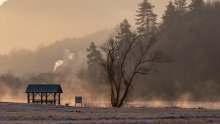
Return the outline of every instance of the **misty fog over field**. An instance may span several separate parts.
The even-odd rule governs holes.
[[[100,3],[100,9],[94,4],[99,2],[88,2],[89,5],[85,4],[86,0],[78,1],[65,0],[61,5],[59,0],[9,0],[0,6],[0,28],[1,36],[0,41],[2,52],[0,56],[0,101],[13,102],[26,102],[26,97],[25,90],[28,84],[32,83],[37,84],[61,84],[64,94],[62,94],[62,104],[73,102],[75,96],[83,96],[87,101],[94,102],[105,102],[109,100],[109,92],[106,85],[108,83],[97,79],[85,78],[88,58],[88,52],[91,42],[95,43],[97,49],[101,51],[101,46],[111,37],[116,33],[119,26],[123,19],[127,18],[131,25],[131,30],[137,33],[135,23],[137,6],[141,1],[137,2],[122,0],[104,3]],[[220,102],[220,50],[220,2],[206,2],[204,6],[199,11],[187,9],[186,13],[178,15],[174,15],[169,21],[164,21],[164,14],[169,1],[167,0],[157,2],[150,0],[148,1],[155,6],[154,10],[157,15],[158,29],[158,41],[154,46],[154,50],[159,50],[171,58],[171,62],[157,64],[148,75],[142,75],[136,78],[131,94],[127,100],[142,102],[152,101],[207,102]],[[116,7],[103,9],[109,5]],[[82,5],[77,9],[76,5]],[[99,11],[104,9],[106,13]],[[42,5],[42,9],[37,8]],[[44,25],[49,25],[44,29]],[[187,6],[191,3],[189,0]],[[91,9],[92,13],[88,13]],[[29,13],[28,10],[34,13]]]

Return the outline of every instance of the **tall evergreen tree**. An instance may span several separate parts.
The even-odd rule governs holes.
[[[205,2],[202,0],[192,0],[191,4],[189,6],[190,11],[198,10],[202,9],[205,5]]]
[[[174,5],[175,3],[176,11],[178,14],[185,14],[187,11],[187,4],[186,0],[175,0]]]
[[[148,0],[143,0],[143,2],[138,5],[139,7],[137,11],[138,15],[137,13],[136,18],[137,16],[136,20],[136,24],[138,27],[137,29],[139,34],[143,34],[147,36],[147,35],[151,35],[157,32],[157,25],[158,25],[156,21],[157,21],[157,16],[153,11],[154,6],[152,5],[151,4]]]
[[[97,50],[97,47],[94,42],[91,42],[90,46],[91,47],[87,48],[87,52],[89,53],[87,56],[87,60],[88,58],[87,62],[88,66],[87,69],[87,73],[89,77],[97,78],[99,76],[100,68],[100,64],[99,66],[102,56],[99,50]]]
[[[169,1],[169,3],[166,8],[165,12],[162,17],[163,21],[166,22],[170,20],[173,20],[173,18],[175,15],[175,7],[172,1]]]
[[[116,37],[120,40],[126,39],[127,41],[128,39],[132,33],[130,29],[131,27],[131,26],[128,21],[127,19],[123,19],[125,20],[121,23],[120,24],[118,31],[118,33]]]
[[[119,45],[123,46],[121,48],[127,47],[125,46],[128,45],[131,40],[132,37],[134,33],[131,31],[131,26],[128,21],[127,19],[123,19],[125,20],[121,23],[120,24],[118,29],[118,33],[117,33],[116,37],[119,42]]]

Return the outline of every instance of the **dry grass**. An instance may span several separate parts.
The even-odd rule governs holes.
[[[102,108],[90,107],[92,108],[84,107],[59,106],[45,105],[24,104],[12,103],[0,103],[0,123],[6,123],[11,124],[18,123],[27,124],[31,123],[42,124],[40,123],[49,124],[54,123],[58,124],[75,123],[82,123],[80,124],[89,123],[100,124],[104,123],[111,124],[111,123],[118,124],[124,124],[128,123],[137,124],[135,123],[142,124],[190,124],[188,123],[195,124],[207,124],[205,123],[220,124],[220,110],[202,109],[192,109],[170,108]]]

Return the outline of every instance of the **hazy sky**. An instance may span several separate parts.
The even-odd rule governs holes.
[[[0,5],[1,5],[6,1],[8,0],[0,0]]]
[[[115,26],[121,22],[126,17],[133,25],[137,8],[137,4],[143,0],[8,0],[1,5],[0,8],[0,53],[8,53],[12,48],[16,47],[21,48],[34,49],[43,44],[49,44],[61,39],[69,37],[81,37],[94,32],[98,31],[102,29],[111,28]],[[161,17],[162,14],[168,1],[169,0],[150,0],[155,7],[155,12]]]

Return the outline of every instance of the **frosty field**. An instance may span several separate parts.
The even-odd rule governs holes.
[[[27,104],[15,103],[0,103],[0,123],[30,123],[34,124],[49,123],[63,124],[68,123],[110,123],[116,123],[120,124],[131,123],[156,124],[165,124],[170,123],[186,124],[190,123],[195,124],[195,123],[204,124],[209,123],[216,124],[220,123],[220,110],[208,109],[192,109],[170,108],[132,108],[134,107],[126,108],[111,108],[79,107],[62,106],[42,105]]]

